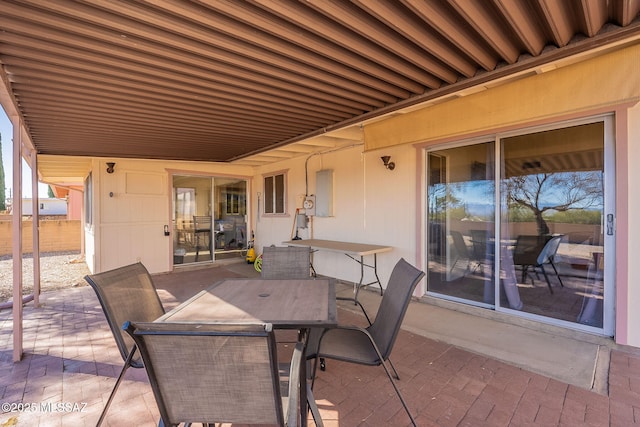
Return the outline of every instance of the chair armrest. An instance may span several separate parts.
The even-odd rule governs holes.
[[[367,320],[370,327],[372,323],[366,311],[363,306],[359,301],[354,298],[346,297],[336,297],[337,302],[338,301],[349,301],[354,303],[354,304],[359,306]]]
[[[298,423],[298,410],[300,406],[300,373],[302,360],[304,353],[304,345],[302,342],[298,342],[295,347],[293,353],[290,367],[289,378],[288,402],[287,411],[285,415],[287,422],[287,426],[296,426]],[[307,415],[305,414],[300,414],[301,418]]]

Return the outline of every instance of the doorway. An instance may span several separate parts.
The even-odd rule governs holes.
[[[613,334],[613,275],[611,271],[614,242],[613,222],[615,217],[613,183],[606,180],[613,175],[613,133],[611,117],[606,117],[498,135],[481,140],[465,141],[450,147],[430,150],[426,153],[427,167],[427,260],[428,270],[427,295],[479,306],[551,323],[608,335]]]
[[[172,180],[173,188],[173,266],[198,263],[211,263],[217,260],[235,258],[240,258],[242,250],[247,245],[247,179],[224,177],[208,177],[184,175],[174,175]]]

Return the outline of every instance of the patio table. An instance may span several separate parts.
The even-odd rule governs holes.
[[[204,323],[208,322],[225,323],[237,323],[250,322],[271,323],[274,329],[296,329],[301,331],[301,337],[308,337],[308,329],[314,327],[331,327],[337,325],[335,283],[334,279],[288,279],[284,280],[264,279],[225,279],[198,293],[155,321],[164,322]],[[302,426],[306,425],[307,403],[312,411],[317,425],[322,425],[312,392],[306,381],[306,363],[301,363],[301,411]]]

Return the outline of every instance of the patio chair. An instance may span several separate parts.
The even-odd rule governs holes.
[[[122,325],[128,320],[145,321],[152,321],[163,315],[165,312],[147,269],[140,263],[137,263],[92,275],[88,275],[84,278],[95,291],[124,362],[124,365],[118,377],[97,424],[98,427],[103,421],[110,405],[128,367],[143,368],[142,361],[136,354],[136,346],[130,336],[122,330]]]
[[[543,274],[551,294],[553,294],[553,290],[547,273],[545,268],[545,264],[550,264],[552,267],[561,286],[564,287],[563,283],[556,267],[554,261],[556,255],[563,236],[560,235],[554,236],[547,242],[538,256],[534,268],[539,268]]]
[[[310,254],[311,252],[309,247],[298,247],[288,246],[284,247],[268,246],[264,246],[262,254],[262,261],[261,278],[266,279],[303,279],[311,277],[310,262]]]
[[[267,246],[263,248],[261,278],[266,279],[306,279],[316,275],[312,273],[310,261],[310,255],[311,251],[309,247],[295,247],[291,246],[283,247]],[[359,306],[367,320],[369,325],[371,325],[370,319],[363,305],[354,298],[346,297],[335,297],[339,301],[350,301]],[[311,328],[309,341],[313,342],[318,340],[323,330],[320,328]],[[325,369],[324,359],[321,360],[321,370]]]
[[[279,369],[275,338],[270,324],[246,324],[242,325],[145,322],[129,322],[124,327],[135,341],[140,351],[161,416],[161,422],[166,426],[176,426],[181,423],[208,423],[275,424],[281,426],[293,426],[298,425],[300,396],[300,372],[303,349],[303,343],[296,344],[290,365]]]
[[[404,408],[413,424],[417,425],[394,379],[400,379],[396,369],[390,364],[394,373],[393,377],[387,365],[388,360],[413,293],[417,284],[425,274],[403,259],[399,259],[393,270],[374,322],[366,328],[339,325],[335,328],[325,329],[317,341],[310,341],[307,350],[307,358],[314,358],[313,377],[314,381],[319,359],[324,357],[358,364],[374,366],[382,365]]]

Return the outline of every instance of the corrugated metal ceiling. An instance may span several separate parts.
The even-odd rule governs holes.
[[[132,157],[213,161],[232,161],[414,105],[444,93],[500,78],[637,34],[640,0],[522,0],[276,1],[272,0],[232,1],[217,0],[186,2],[158,0],[138,1],[54,1],[1,1],[0,6],[0,70],[38,153],[55,155]],[[356,131],[346,134],[291,146],[289,155],[360,138]]]

